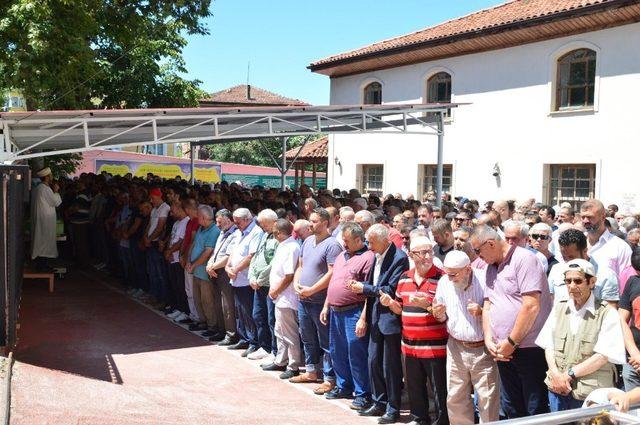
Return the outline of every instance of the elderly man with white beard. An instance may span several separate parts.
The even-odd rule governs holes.
[[[482,423],[497,421],[499,417],[499,378],[497,366],[485,347],[482,323],[482,305],[484,301],[484,271],[472,269],[470,260],[464,252],[457,250],[448,253],[444,260],[444,269],[446,273],[440,280],[437,287],[433,307],[434,317],[441,323],[446,321],[449,335],[447,346],[448,393],[447,398],[448,416],[454,425],[472,425],[474,421],[474,407],[470,392],[475,390],[478,400],[478,407]]]

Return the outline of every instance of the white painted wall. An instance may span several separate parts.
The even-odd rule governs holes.
[[[453,111],[453,122],[445,126],[444,162],[454,164],[453,193],[483,200],[505,198],[525,199],[531,197],[542,200],[547,196],[543,176],[544,164],[575,163],[596,163],[596,195],[606,203],[632,201],[640,208],[640,186],[636,178],[636,162],[640,157],[640,48],[640,23],[506,49],[439,60],[331,80],[331,104],[357,104],[361,102],[361,87],[374,79],[383,83],[383,103],[421,103],[426,95],[426,79],[437,71],[446,70],[452,75],[452,102],[471,103]],[[435,136],[393,135],[335,135],[330,138],[328,187],[355,188],[357,164],[385,164],[384,192],[418,193],[418,164],[435,164],[437,160],[437,140]],[[583,113],[552,114],[556,58],[580,46],[597,50],[597,70],[595,107],[593,112]],[[497,161],[502,171],[501,188],[497,186],[492,170]],[[341,163],[341,169],[333,163],[336,156]]]

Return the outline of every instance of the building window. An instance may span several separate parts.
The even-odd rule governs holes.
[[[423,165],[422,192],[424,194],[430,191],[436,191],[437,183],[437,165],[433,164],[429,164],[427,165]],[[452,168],[453,168],[451,164],[443,164],[443,192],[451,193],[452,185]]]
[[[451,103],[451,75],[446,72],[440,72],[430,77],[427,81],[427,103]],[[451,115],[451,109],[449,108],[445,114],[448,119]]]
[[[374,82],[367,85],[364,89],[363,104],[382,104],[382,86],[379,82]]]
[[[362,169],[361,190],[362,193],[372,194],[380,196],[384,195],[383,194],[383,182],[384,166],[382,165],[377,164],[373,165],[361,165]]]
[[[595,164],[589,164],[569,165],[564,164],[560,165],[551,165],[551,179],[549,199],[551,205],[559,205],[564,202],[568,202],[577,210],[584,201],[595,197]]]
[[[594,103],[595,86],[596,52],[589,49],[579,49],[570,52],[561,57],[558,61],[557,68],[557,77],[556,110],[576,109],[593,107]]]

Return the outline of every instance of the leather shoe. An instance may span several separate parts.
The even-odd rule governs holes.
[[[290,379],[294,377],[299,375],[299,371],[295,370],[290,370],[290,369],[285,371],[279,375],[279,378],[284,380],[286,379]]]
[[[248,348],[249,346],[248,342],[245,342],[241,341],[231,345],[227,346],[227,349],[232,350],[244,350]]]
[[[207,328],[206,324],[202,323],[194,323],[190,325],[189,325],[188,329],[191,331],[206,331],[207,329]]]
[[[378,424],[391,424],[396,423],[399,419],[399,415],[397,414],[390,414],[386,413],[378,419]]]
[[[360,416],[373,417],[379,417],[384,415],[385,413],[385,409],[375,404],[367,408],[359,410],[358,413]]]
[[[228,335],[226,335],[224,339],[217,344],[217,345],[222,346],[231,346],[237,344],[238,342],[237,338],[231,337]]]
[[[241,355],[241,357],[246,357],[250,354],[257,351],[260,348],[253,346],[249,346]]]
[[[283,372],[286,370],[286,366],[281,366],[274,364],[276,363],[272,363],[265,366],[261,366],[262,370],[267,371],[279,371]]]

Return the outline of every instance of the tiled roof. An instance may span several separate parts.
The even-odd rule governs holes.
[[[326,159],[328,156],[328,137],[326,136],[311,142],[307,143],[303,149],[298,157],[298,160],[311,159]],[[286,159],[294,159],[300,147],[296,147],[286,152]]]
[[[338,61],[347,60],[395,49],[432,41],[471,34],[511,24],[523,23],[541,18],[548,18],[568,12],[583,9],[593,6],[622,3],[618,0],[514,0],[497,6],[479,11],[463,17],[454,19],[432,27],[427,28],[405,35],[378,42],[358,49],[321,59],[311,64],[309,68],[312,69]]]
[[[254,86],[238,85],[233,87],[217,92],[211,94],[209,98],[201,99],[199,103],[204,104],[244,105],[263,105],[286,106],[304,106],[308,104],[298,99],[292,99]]]

